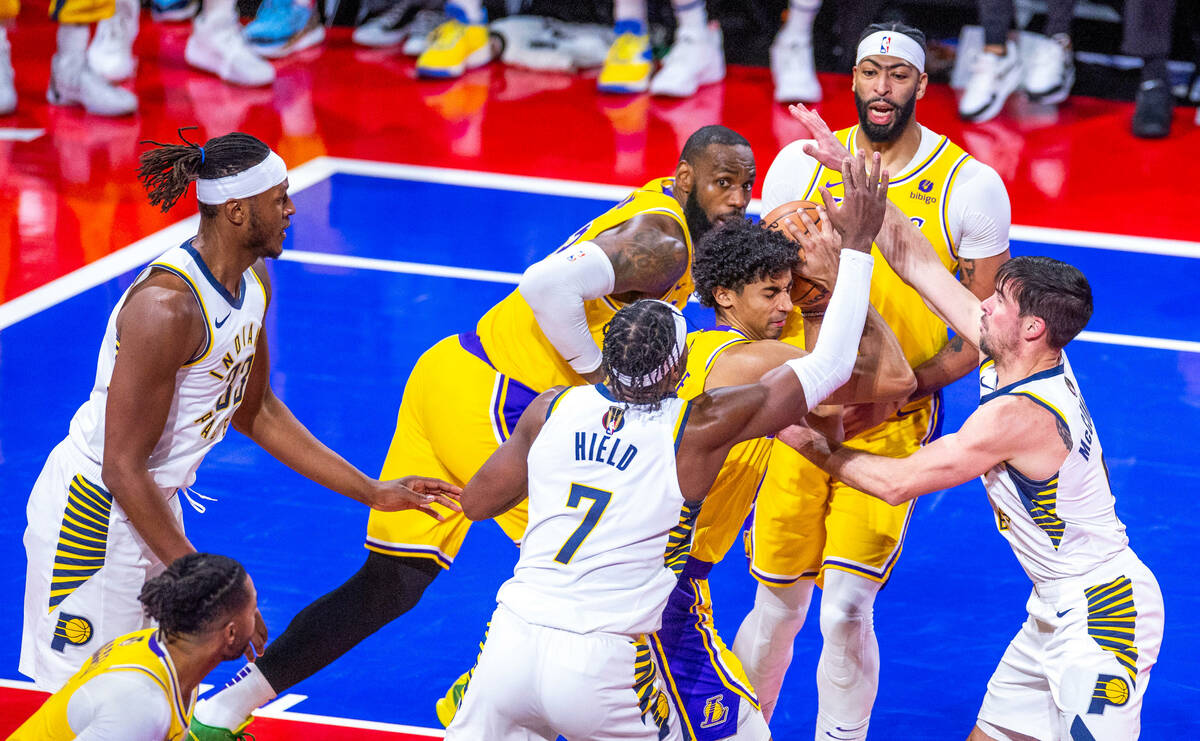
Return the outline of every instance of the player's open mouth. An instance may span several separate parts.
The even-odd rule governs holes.
[[[868,106],[868,116],[871,122],[875,124],[885,125],[891,122],[892,120],[895,107],[890,104],[883,102],[875,102]]]

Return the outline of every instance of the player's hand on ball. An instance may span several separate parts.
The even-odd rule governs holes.
[[[375,491],[369,506],[380,511],[396,511],[416,508],[441,522],[445,517],[430,505],[437,504],[453,512],[462,512],[458,502],[462,489],[439,479],[414,476],[408,476],[393,480],[375,482]]]
[[[819,221],[814,223],[806,211],[797,211],[797,217],[807,229],[802,234],[798,231],[792,233],[792,239],[801,245],[801,264],[796,268],[799,275],[824,289],[822,296],[826,301],[836,280],[842,245],[842,237],[834,228],[826,210],[822,207],[819,211],[821,217]]]
[[[841,167],[844,191],[842,200],[834,206],[835,201],[826,188],[819,188],[834,228],[842,235],[843,247],[869,253],[873,240],[881,228],[886,210],[889,175],[882,167],[879,152],[873,153],[870,174],[866,170],[865,152],[860,152],[856,157],[842,160]]]

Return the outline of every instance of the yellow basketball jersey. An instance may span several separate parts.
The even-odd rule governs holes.
[[[478,324],[477,331],[487,356],[499,372],[539,391],[558,385],[581,385],[587,383],[558,353],[541,330],[531,309],[518,290],[514,291],[485,314]],[[615,206],[576,231],[556,252],[592,238],[643,213],[662,213],[673,217],[683,229],[688,250],[688,264],[681,278],[661,299],[682,309],[694,289],[690,273],[692,246],[683,210],[672,194],[673,178],[662,178],[651,181],[632,193]],[[584,302],[589,329],[598,346],[602,345],[604,327],[622,306],[610,296]]]
[[[155,627],[121,636],[99,648],[63,688],[54,694],[23,724],[9,737],[9,741],[69,741],[79,734],[68,726],[67,708],[73,693],[87,681],[102,673],[120,671],[138,671],[150,677],[157,683],[172,711],[171,725],[165,741],[185,740],[196,696],[195,690],[188,699],[181,696],[177,675],[170,657]],[[130,698],[130,703],[145,702],[150,698]]]
[[[932,152],[907,174],[889,182],[889,197],[911,220],[930,242],[947,270],[956,273],[958,264],[954,235],[949,231],[947,205],[956,177],[971,155],[942,135]],[[896,335],[910,365],[915,368],[933,357],[946,344],[948,337],[945,323],[929,310],[917,292],[906,284],[885,261],[876,246],[871,249],[875,260],[870,296],[871,302]],[[841,172],[818,166],[804,192],[803,199],[820,201],[819,186],[824,186],[837,201],[844,193]],[[787,321],[781,340],[804,348],[803,323],[797,306]],[[853,153],[858,126],[836,132],[838,137]],[[926,398],[905,408],[903,414],[931,404],[933,400]]]
[[[759,484],[766,469],[771,446],[770,438],[759,438],[734,445],[728,455],[702,507],[694,527],[691,556],[709,563],[718,563],[739,538],[743,525],[751,510]],[[686,400],[693,399],[705,390],[707,375],[720,355],[732,346],[752,342],[740,332],[725,326],[714,329],[689,333],[689,348],[685,372],[677,389],[678,396]]]

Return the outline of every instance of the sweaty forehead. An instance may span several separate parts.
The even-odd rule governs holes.
[[[700,159],[699,166],[715,172],[730,172],[735,173],[744,171],[753,174],[755,167],[754,157],[750,147],[743,145],[733,145],[714,143],[708,146]]]

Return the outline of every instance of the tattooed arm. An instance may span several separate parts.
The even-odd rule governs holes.
[[[598,235],[593,240],[605,253],[611,262],[614,274],[613,296],[624,303],[643,298],[660,298],[674,287],[683,276],[688,266],[688,253],[684,231],[676,220],[661,214],[642,214]]]

